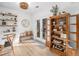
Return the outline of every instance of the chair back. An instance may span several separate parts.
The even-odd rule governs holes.
[[[10,44],[12,44],[14,37],[14,35],[9,35],[8,34],[7,39]]]

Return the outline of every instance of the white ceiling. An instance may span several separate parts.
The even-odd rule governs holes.
[[[29,9],[25,10],[24,10],[19,7],[19,3],[17,2],[0,2],[0,7],[9,9],[18,11],[24,13],[30,13],[30,10]]]
[[[57,4],[62,11],[62,9],[66,10],[66,8],[70,8],[69,7],[74,5],[78,5],[79,3],[75,3],[69,2],[70,3],[65,2],[64,4],[64,2],[62,3],[52,2],[48,3],[50,2],[31,2],[28,9],[27,10],[23,10],[19,7],[19,3],[17,2],[0,2],[0,7],[8,8],[11,9],[15,10],[26,13],[27,11],[27,13],[31,13],[35,14],[39,12],[47,11],[51,11],[50,10],[52,6]],[[39,6],[39,8],[36,8],[36,6]]]
[[[50,10],[52,7],[53,6],[57,4],[59,8],[60,13],[61,11],[65,11],[71,13],[71,14],[75,14],[79,13],[79,2],[34,2],[32,3],[31,4],[31,12],[34,14],[40,12],[38,13],[46,12],[50,12]],[[35,6],[39,6],[39,8],[35,8]]]
[[[29,6],[29,9],[27,10],[23,10],[19,7],[19,3],[17,2],[0,2],[0,7],[8,8],[11,9],[19,11],[27,12],[31,12],[36,13],[40,11],[46,10],[48,8],[46,7],[51,8],[51,6],[56,5],[54,4],[59,4],[57,3],[49,2],[51,3],[47,2],[44,2],[46,3],[42,2],[41,3],[39,2],[31,2]],[[39,6],[39,8],[34,8],[37,6]],[[69,4],[67,3],[63,3],[67,5]]]

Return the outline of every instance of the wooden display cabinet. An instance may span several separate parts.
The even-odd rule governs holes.
[[[50,39],[51,39],[50,36],[51,38],[50,33],[50,20],[48,18],[46,21],[46,35],[45,33],[46,37],[45,35],[46,42],[46,46],[49,47],[50,47],[50,42],[51,44]]]
[[[53,52],[57,53],[59,55],[66,55],[66,42],[68,38],[67,37],[67,23],[69,14],[62,14],[64,15],[53,16],[55,17],[50,17],[51,25],[51,45],[50,50]]]
[[[76,15],[72,15],[69,17],[68,24],[68,34],[67,47],[67,54],[68,56],[72,56],[79,55],[79,51],[78,53],[79,47],[79,15],[78,14]]]
[[[47,24],[47,29],[49,25],[49,30],[46,31],[49,32],[49,37],[47,32],[47,36],[48,40],[47,38],[46,43],[49,47],[51,52],[52,51],[54,53],[55,53],[62,56],[64,55],[67,56],[72,56],[79,55],[79,15],[78,14],[76,15],[71,15],[67,13],[68,14],[64,14],[56,16],[51,16],[49,20],[48,20],[50,24]]]

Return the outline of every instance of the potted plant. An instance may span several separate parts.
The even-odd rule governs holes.
[[[56,16],[58,12],[58,8],[59,9],[57,5],[53,6],[52,5],[52,9],[50,9],[50,13],[51,11],[55,17]]]

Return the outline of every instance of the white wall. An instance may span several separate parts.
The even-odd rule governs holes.
[[[12,10],[12,9],[4,8],[4,7],[0,7],[0,12],[10,12],[10,13],[16,14],[18,17],[17,18],[16,36],[14,40],[14,43],[16,45],[17,43],[19,43],[19,36],[20,36],[20,33],[25,32],[25,31],[32,31],[32,26],[31,25],[33,24],[31,23],[31,17],[30,17],[30,14],[21,11],[18,11],[18,10]],[[30,24],[28,28],[26,28],[22,26],[21,22],[23,19],[27,19],[30,22]],[[5,29],[8,29],[3,27],[3,28],[0,28],[0,31],[2,31],[3,30],[3,28]],[[1,29],[2,29],[2,30]]]

